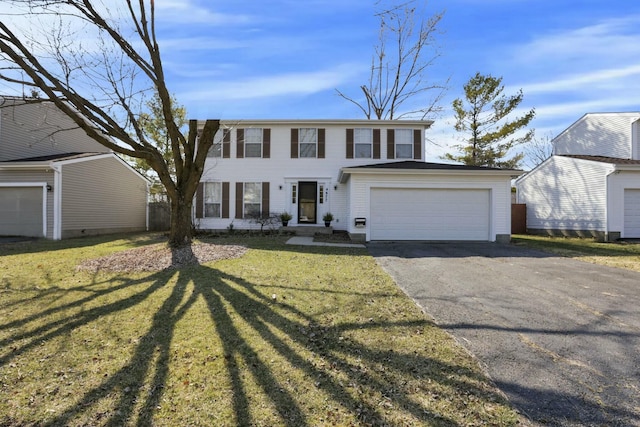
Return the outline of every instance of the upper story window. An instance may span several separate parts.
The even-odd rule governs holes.
[[[222,135],[223,131],[221,130],[215,134],[214,139],[213,145],[210,148],[207,154],[207,157],[214,158],[221,158],[222,156],[222,139],[223,139]]]
[[[395,129],[395,159],[413,159],[413,129]]]
[[[373,136],[373,129],[369,128],[355,128],[354,131],[354,150],[355,158],[372,158]]]
[[[237,140],[236,142],[237,158],[270,158],[270,129],[262,128],[242,128],[237,129],[236,136]]]
[[[245,157],[262,157],[263,132],[262,128],[248,128],[244,130],[244,139]]]
[[[229,154],[230,134],[228,129],[220,129],[215,135],[213,144],[210,148],[207,154],[207,157],[212,158],[229,158]]]
[[[291,131],[291,158],[325,158],[325,129],[321,128],[293,128]]]
[[[317,128],[299,128],[299,157],[304,158],[313,158],[317,157]]]

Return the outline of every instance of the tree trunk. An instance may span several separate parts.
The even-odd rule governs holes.
[[[188,201],[173,199],[171,201],[171,224],[169,236],[169,245],[172,247],[177,247],[190,244],[193,236],[192,211],[192,200]]]

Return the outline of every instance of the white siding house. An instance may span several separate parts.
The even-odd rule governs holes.
[[[554,155],[530,172],[516,180],[517,202],[527,204],[527,227],[531,232],[555,234],[578,234],[609,240],[640,237],[640,168],[638,144],[638,132],[640,121],[640,113],[599,113],[585,115],[554,139]]]
[[[146,230],[147,226],[147,203],[148,181],[117,156],[87,136],[50,103],[25,104],[19,100],[10,98],[3,101],[0,106],[0,236],[24,236],[56,239],[87,235]]]
[[[425,163],[425,131],[432,123],[428,121],[312,120],[239,120],[223,121],[214,146],[207,161],[195,203],[194,214],[197,227],[207,230],[223,230],[233,224],[233,228],[258,228],[258,224],[251,220],[252,212],[276,215],[286,211],[293,217],[288,226],[311,227],[323,225],[322,217],[329,212],[333,214],[332,229],[347,231],[356,240],[508,240],[510,236],[510,180],[520,172],[483,168]]]

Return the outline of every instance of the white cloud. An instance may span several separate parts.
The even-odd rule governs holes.
[[[627,61],[637,55],[637,47],[640,42],[640,15],[633,15],[622,18],[617,18],[604,20],[589,26],[561,31],[549,32],[531,42],[519,47],[516,52],[516,60],[531,63],[542,61],[550,67],[554,67],[554,61],[564,61],[568,60],[580,62],[587,61],[592,61],[598,58],[606,58],[607,62]]]
[[[246,14],[228,14],[214,11],[210,8],[200,6],[191,0],[163,0],[155,3],[155,6],[157,15],[156,20],[163,21],[173,24],[206,24],[219,26],[220,25],[227,25],[246,24],[254,21],[256,17]]]
[[[525,85],[522,89],[527,94],[543,93],[565,91],[578,89],[583,90],[589,87],[593,90],[592,85],[598,83],[605,83],[614,81],[618,81],[622,78],[635,77],[634,80],[640,75],[640,63],[617,68],[609,69],[603,69],[591,72],[576,74],[567,77],[540,83],[533,83]]]
[[[346,80],[352,77],[353,67],[348,64],[344,64],[339,66],[314,72],[303,72],[289,73],[267,76],[258,76],[242,80],[212,82],[205,90],[183,92],[181,98],[182,102],[214,99],[221,101],[245,100],[290,95],[305,95],[327,90],[332,90]]]

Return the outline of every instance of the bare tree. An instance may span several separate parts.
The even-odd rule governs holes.
[[[181,132],[166,83],[156,32],[154,0],[127,0],[118,3],[83,0],[7,0],[4,7],[11,5],[10,11],[2,14],[0,24],[0,79],[19,85],[27,92],[38,91],[40,98],[25,98],[26,102],[52,102],[92,138],[117,153],[145,160],[155,171],[166,189],[171,205],[171,224],[169,244],[177,246],[190,243],[192,235],[192,203],[208,152],[219,126],[219,120],[208,120],[199,132],[196,120],[189,121],[188,134]],[[175,168],[175,173],[141,123],[148,99],[157,93]]]
[[[435,39],[439,32],[438,25],[443,16],[444,11],[416,22],[416,16],[421,16],[421,12],[415,6],[416,0],[411,0],[382,10],[375,15],[380,19],[379,41],[374,50],[368,84],[359,86],[365,99],[361,100],[337,90],[338,95],[356,105],[368,119],[400,119],[407,116],[423,118],[439,110],[438,104],[445,92],[447,83],[439,84],[428,81],[427,72],[440,55]],[[427,95],[434,94],[431,98],[419,102],[426,106],[415,109],[410,107],[408,111],[401,112],[400,108],[406,101]]]
[[[524,150],[525,160],[525,164],[532,169],[539,165],[553,155],[553,149],[552,136],[548,135],[543,137],[534,137],[526,146]]]

